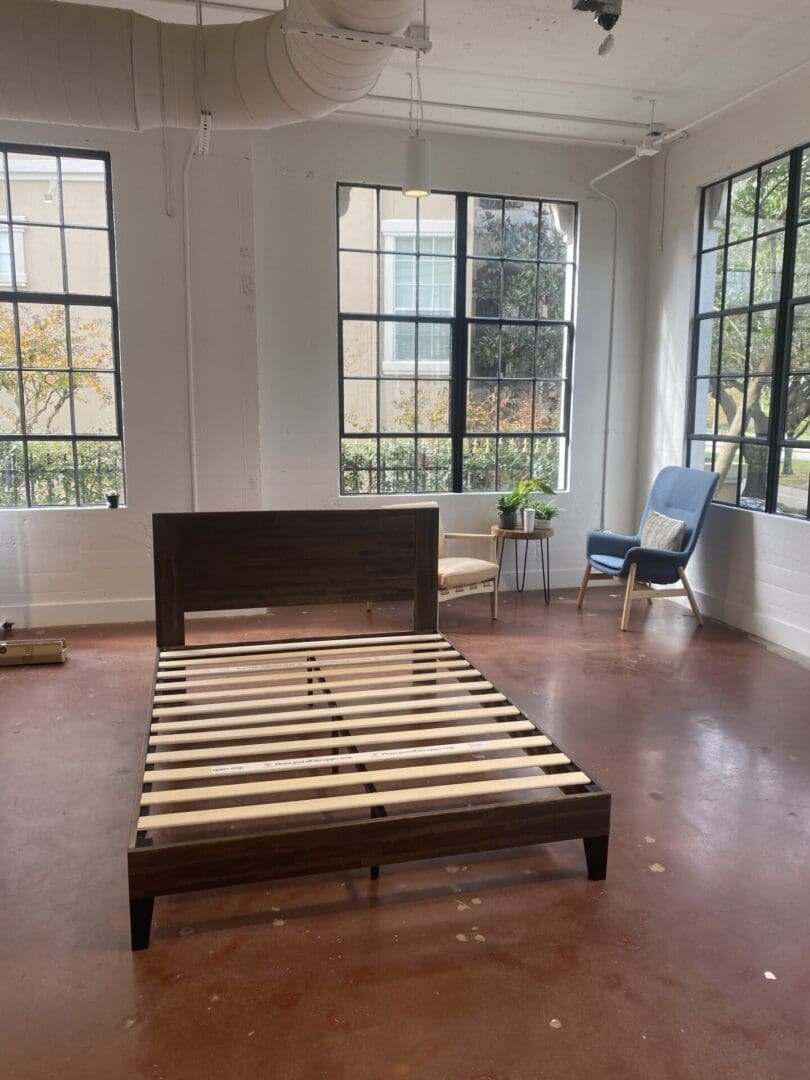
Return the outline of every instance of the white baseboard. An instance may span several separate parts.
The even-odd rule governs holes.
[[[0,621],[8,620],[14,623],[15,632],[27,629],[108,623],[154,621],[154,601],[152,597],[143,598],[53,602],[37,604],[3,606],[0,610]]]

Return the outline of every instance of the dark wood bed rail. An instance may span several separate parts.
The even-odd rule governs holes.
[[[412,600],[414,633],[429,633],[437,629],[437,584],[438,510],[434,508],[345,510],[169,513],[153,515],[157,645],[162,648],[185,645],[185,612],[327,603]]]

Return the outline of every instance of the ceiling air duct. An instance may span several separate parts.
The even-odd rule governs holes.
[[[245,22],[200,27],[158,21],[126,10],[45,0],[0,0],[0,118],[139,131],[164,126],[197,129],[203,109],[210,111],[217,129],[264,129],[319,118],[364,97],[374,86],[393,50],[388,43],[368,40],[369,35],[394,35],[405,31],[420,6],[413,0],[290,0],[285,12]],[[299,27],[306,25],[339,32],[334,38],[325,33],[284,33],[285,20]],[[355,37],[340,31],[363,31]]]

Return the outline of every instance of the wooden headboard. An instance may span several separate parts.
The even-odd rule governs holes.
[[[185,644],[185,613],[292,605],[408,599],[413,603],[413,632],[434,632],[437,626],[438,509],[399,507],[395,509],[178,513],[153,514],[153,527],[157,641],[159,648]]]

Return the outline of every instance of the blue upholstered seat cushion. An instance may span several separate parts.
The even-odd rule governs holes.
[[[624,559],[607,555],[591,555],[589,561],[592,567],[601,572],[613,575],[617,575],[621,570],[624,563]]]

